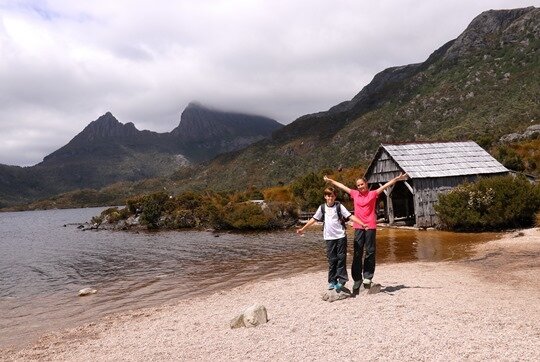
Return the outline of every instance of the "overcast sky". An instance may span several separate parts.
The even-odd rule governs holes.
[[[137,128],[166,133],[178,125],[182,110],[193,100],[214,108],[264,115],[286,124],[305,114],[323,111],[342,101],[350,99],[369,83],[375,74],[391,66],[422,62],[436,49],[460,34],[475,16],[486,10],[540,5],[540,0],[215,0],[52,0],[48,1],[0,0],[0,163],[25,166],[38,163],[47,155],[67,143],[89,123],[109,110],[121,123],[133,122]]]

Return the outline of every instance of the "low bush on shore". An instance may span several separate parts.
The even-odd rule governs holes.
[[[140,226],[151,229],[210,228],[224,230],[261,230],[287,227],[295,224],[298,218],[298,212],[294,203],[280,201],[254,202],[247,199],[254,191],[250,190],[250,195],[214,193],[210,192],[200,193],[186,192],[173,197],[164,192],[159,192],[127,199],[126,208],[120,209],[115,207],[104,210],[101,214],[92,219],[93,224],[114,224],[125,230],[133,226]]]
[[[500,176],[482,179],[474,183],[469,183],[458,186],[447,193],[439,195],[439,201],[435,208],[441,224],[441,228],[459,231],[491,231],[534,226],[537,217],[536,213],[540,210],[540,187],[532,184],[524,177]]]

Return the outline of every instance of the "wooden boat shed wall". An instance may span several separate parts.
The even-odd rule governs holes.
[[[509,174],[507,169],[477,144],[471,141],[465,142],[417,143],[380,146],[365,175],[366,180],[372,189],[377,188],[405,171],[409,176],[409,180],[398,182],[392,187],[385,190],[386,198],[380,197],[384,203],[385,216],[390,224],[401,219],[422,228],[435,226],[437,221],[434,205],[438,199],[438,195],[460,184],[473,181],[479,177]]]

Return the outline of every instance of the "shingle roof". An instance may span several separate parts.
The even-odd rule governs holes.
[[[381,145],[401,168],[412,178],[442,177],[481,174],[488,174],[509,172],[509,170],[502,165],[477,144],[472,141],[462,142],[425,143],[394,145]]]

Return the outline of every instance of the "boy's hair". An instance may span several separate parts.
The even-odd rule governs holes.
[[[332,187],[327,187],[326,189],[325,187],[324,194],[325,196],[329,195],[333,195],[336,196],[336,192],[334,188]]]

